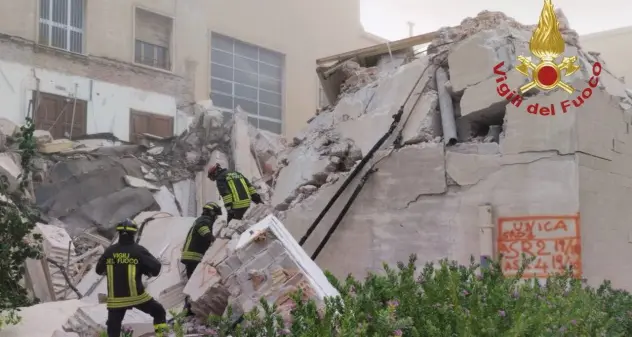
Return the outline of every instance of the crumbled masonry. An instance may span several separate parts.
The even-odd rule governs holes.
[[[517,70],[519,56],[530,56],[529,43],[534,27],[523,25],[499,12],[485,11],[455,27],[441,29],[427,51],[413,58],[383,55],[374,67],[364,67],[349,59],[337,69],[344,79],[339,100],[313,117],[301,132],[288,141],[248,125],[246,112],[237,107],[229,120],[210,101],[198,102],[188,130],[170,140],[148,136],[138,145],[125,144],[110,137],[73,140],[53,139],[45,130],[35,133],[40,153],[35,163],[38,170],[32,177],[32,197],[44,215],[36,229],[44,235],[44,253],[64,269],[81,296],[72,291],[58,268],[45,261],[28,261],[29,290],[44,303],[27,308],[23,324],[0,331],[0,336],[90,336],[104,328],[106,308],[98,301],[108,289],[92,269],[97,256],[114,240],[113,224],[124,218],[149,219],[140,242],[164,262],[162,274],[148,281],[147,290],[168,309],[180,310],[185,296],[190,296],[197,319],[186,324],[191,333],[203,328],[204,316],[225,314],[228,304],[234,308],[233,319],[255,307],[261,297],[279,305],[279,311],[288,319],[288,293],[300,288],[319,304],[324,297],[338,294],[321,272],[326,269],[339,277],[381,271],[382,262],[392,264],[417,254],[419,264],[446,258],[468,264],[470,258],[497,253],[498,247],[481,239],[481,233],[497,225],[499,218],[581,216],[581,240],[575,243],[581,257],[581,275],[592,285],[609,278],[615,287],[632,290],[632,269],[627,267],[630,208],[626,203],[632,196],[632,91],[613,74],[599,55],[582,49],[564,14],[557,10],[566,56],[576,56],[580,70],[563,80],[578,91],[530,91],[522,96],[520,105],[498,93],[499,82],[514,90],[530,81]],[[206,178],[205,170],[216,163],[241,171],[259,190],[266,204],[253,206],[243,219],[226,224],[224,216],[212,227],[216,240],[189,281],[178,257],[187,230],[205,202],[222,202],[213,183]],[[0,172],[14,188],[20,173],[19,156],[12,141],[18,127],[0,118]],[[357,166],[389,128],[400,107],[403,114],[393,133],[332,205],[302,247],[297,243]],[[335,223],[356,187],[365,183],[315,261],[309,258]],[[123,325],[134,327],[136,337],[151,329],[151,318],[139,312],[129,313]],[[491,207],[492,220],[480,220],[479,206]],[[45,332],[37,321],[39,316],[51,316]],[[578,103],[584,89],[591,87],[591,95]],[[540,108],[557,106],[555,116]],[[449,79],[436,81],[437,69]],[[594,71],[597,63],[603,66],[597,80]]]

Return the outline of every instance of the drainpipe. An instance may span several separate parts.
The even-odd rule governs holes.
[[[480,255],[480,259],[481,267],[487,267],[489,263],[488,261],[493,257],[493,252],[494,248],[493,241],[493,230],[494,226],[492,220],[492,209],[491,205],[480,205],[478,211],[479,239]]]
[[[438,67],[435,74],[436,85],[438,90],[439,104],[444,142],[446,146],[456,145],[457,141],[456,123],[452,99],[445,86],[448,80],[448,76],[446,72],[442,67]]]

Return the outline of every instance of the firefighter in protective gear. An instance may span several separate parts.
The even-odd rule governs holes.
[[[166,311],[163,306],[154,299],[145,291],[145,287],[142,282],[142,275],[154,277],[159,275],[162,265],[148,250],[134,241],[134,237],[138,231],[138,227],[134,221],[127,219],[117,225],[116,229],[119,234],[118,242],[107,248],[96,264],[95,272],[100,275],[106,275],[108,291],[107,306],[108,310],[107,331],[109,337],[119,337],[121,333],[122,322],[128,309],[136,308],[152,316],[153,318],[156,336],[161,337],[169,330],[166,321]]]
[[[219,193],[223,199],[224,205],[227,211],[227,224],[233,219],[241,220],[250,206],[251,201],[257,204],[262,203],[262,199],[255,189],[245,177],[241,173],[228,170],[217,164],[210,167],[208,171],[208,178],[216,183]]]
[[[217,203],[209,202],[202,208],[202,215],[195,220],[188,233],[185,240],[181,255],[181,261],[185,266],[187,279],[190,279],[194,271],[202,259],[206,251],[215,239],[212,233],[213,225],[218,216],[222,214],[222,209]],[[187,316],[193,316],[190,307],[190,300],[186,296],[184,309],[187,311]]]

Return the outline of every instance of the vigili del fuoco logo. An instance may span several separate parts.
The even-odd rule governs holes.
[[[567,113],[571,107],[580,107],[591,97],[593,89],[597,87],[602,67],[599,62],[595,62],[592,67],[592,74],[587,87],[580,91],[563,80],[581,68],[576,64],[577,56],[559,58],[565,52],[565,42],[559,28],[559,23],[551,0],[545,0],[538,24],[531,37],[529,44],[529,51],[539,60],[533,61],[530,57],[518,56],[517,60],[521,63],[516,67],[517,71],[531,80],[516,91],[511,89],[506,82],[507,77],[505,71],[503,71],[504,61],[496,65],[493,69],[498,84],[496,90],[498,94],[506,99],[516,107],[522,106],[523,94],[535,88],[545,91],[560,89],[565,91],[571,96],[569,100],[559,102],[559,108],[554,104],[547,106],[541,106],[537,103],[530,104],[526,107],[527,113],[545,116],[554,116],[557,112]]]

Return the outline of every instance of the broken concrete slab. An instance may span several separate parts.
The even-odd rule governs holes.
[[[161,186],[158,192],[154,192],[153,196],[161,211],[170,214],[174,216],[181,216],[180,212],[178,209],[174,195],[170,192],[166,186]]]
[[[65,150],[72,150],[74,143],[67,139],[59,139],[53,140],[51,142],[38,145],[38,151],[41,153],[49,154],[61,152]]]
[[[21,321],[16,325],[12,325],[4,326],[0,333],[0,337],[24,337],[29,336],[36,337],[52,337],[56,330],[63,330],[63,326],[69,318],[80,308],[88,304],[80,300],[67,300],[61,301],[38,304],[28,307],[20,308]]]
[[[18,130],[19,132],[19,127],[14,123],[8,119],[4,118],[0,118],[0,133],[10,137],[14,135]]]
[[[207,251],[203,259],[187,282],[183,290],[184,294],[190,297],[192,305],[192,309],[195,314],[203,317],[211,314],[222,315],[228,303],[229,294],[227,290],[221,283],[222,279],[215,268],[228,257],[229,251],[230,241],[223,239],[217,239]]]
[[[43,130],[34,130],[33,135],[35,139],[37,145],[39,145],[49,143],[53,141],[53,138],[49,131]]]
[[[153,297],[164,305],[169,309],[184,302],[184,295],[181,294],[185,284],[181,272],[180,258],[181,252],[188,230],[195,220],[195,217],[161,217],[148,222],[145,226],[139,244],[146,248],[156,257],[164,261],[161,273],[158,277],[150,279],[147,283],[147,290]],[[135,221],[142,222],[142,218],[136,218]],[[179,298],[174,299],[173,296],[180,294]]]
[[[500,140],[501,151],[503,155],[535,151],[557,151],[561,154],[573,153],[577,149],[576,138],[576,113],[563,113],[559,105],[561,101],[568,99],[568,93],[560,90],[552,92],[547,95],[542,95],[526,98],[519,108],[512,105],[507,106],[504,136]],[[536,103],[541,107],[548,107],[552,105],[557,109],[555,116],[543,116],[531,114],[526,111],[526,106]],[[573,82],[576,86],[580,87],[584,84]],[[555,118],[555,124],[550,121]]]
[[[13,157],[8,153],[0,153],[0,172],[1,178],[5,180],[9,192],[15,191],[18,187],[19,183],[19,177],[22,172],[22,170],[18,163],[16,163]]]
[[[120,222],[126,218],[130,218],[143,211],[156,210],[159,208],[152,194],[148,189],[128,187],[106,196],[94,199],[81,206],[77,213],[71,217],[65,219],[80,217],[86,222],[95,224],[102,233],[111,233],[116,223]]]
[[[420,96],[420,100],[411,113],[410,118],[402,130],[402,140],[403,144],[412,144],[424,141],[428,141],[434,139],[433,128],[433,117],[438,108],[438,93],[435,91],[429,91]]]
[[[151,191],[157,191],[161,189],[157,186],[142,179],[127,175],[123,178],[128,186],[138,188],[145,188]]]
[[[197,213],[196,204],[195,188],[192,180],[183,180],[177,182],[173,184],[174,194],[175,198],[179,204],[182,216],[196,216]]]
[[[469,87],[465,91],[460,101],[460,111],[462,117],[466,117],[473,121],[480,122],[487,125],[491,124],[495,121],[501,124],[505,109],[505,106],[511,102],[506,97],[514,90],[514,97],[517,97],[520,86],[524,85],[529,79],[514,69],[513,69],[506,72],[506,78],[500,85],[497,81],[497,76],[485,80]],[[502,97],[496,88],[502,85],[503,95]]]
[[[469,87],[480,83],[493,76],[494,76],[493,69],[499,62],[504,62],[506,69],[511,68],[516,65],[515,55],[530,55],[528,48],[528,42],[530,38],[530,32],[519,30],[506,26],[500,29],[492,30],[484,30],[471,36],[455,45],[451,50],[448,56],[449,72],[452,89],[455,93],[459,93]]]
[[[64,325],[64,329],[76,332],[84,336],[96,336],[106,329],[107,313],[107,309],[105,304],[97,304],[95,305],[88,305],[80,307],[67,321]],[[123,323],[123,328],[129,328],[133,330],[133,337],[140,337],[146,334],[153,334],[154,330],[152,317],[145,313],[137,309],[127,310]],[[167,313],[168,319],[172,316]]]
[[[288,157],[289,165],[281,169],[275,184],[271,201],[272,205],[277,205],[283,203],[300,186],[306,184],[323,184],[314,181],[321,179],[318,175],[324,173],[329,162],[328,158],[323,158],[317,150],[311,147],[305,146],[291,152]]]

